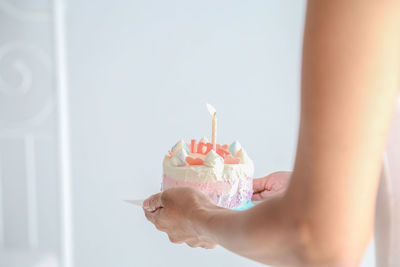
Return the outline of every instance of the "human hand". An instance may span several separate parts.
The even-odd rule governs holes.
[[[292,172],[283,171],[279,171],[268,175],[262,178],[254,179],[253,182],[253,191],[252,201],[261,201],[273,197],[283,194],[286,190],[289,184]]]
[[[200,191],[192,188],[184,187],[178,187],[176,188],[171,188],[160,193],[154,195],[145,200],[143,204],[143,208],[146,218],[155,225],[157,229],[167,233],[171,242],[176,243],[186,243],[191,247],[200,247],[208,249],[215,248],[216,243],[204,234],[199,223],[202,220],[207,220],[208,209],[215,209],[216,207],[210,199]]]

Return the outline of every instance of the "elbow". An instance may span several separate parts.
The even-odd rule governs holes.
[[[356,240],[351,240],[352,236],[342,232],[338,232],[335,234],[331,234],[334,229],[321,231],[318,227],[312,227],[306,224],[303,224],[297,229],[295,246],[293,248],[299,266],[321,266],[344,267],[351,267],[359,266],[361,262],[363,254],[369,242],[369,238],[364,242],[360,242]]]

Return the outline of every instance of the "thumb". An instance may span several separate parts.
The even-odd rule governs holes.
[[[161,193],[160,193],[153,195],[147,199],[143,202],[143,209],[149,212],[153,212],[162,207],[161,197]]]

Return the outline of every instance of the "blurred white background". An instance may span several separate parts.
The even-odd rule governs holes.
[[[144,198],[159,191],[161,178],[161,162],[165,153],[179,139],[201,138],[210,134],[210,118],[205,108],[205,102],[212,103],[219,110],[218,139],[227,144],[238,138],[255,162],[257,177],[278,170],[290,170],[294,161],[298,124],[301,47],[305,7],[305,0],[269,1],[209,1],[103,1],[66,1],[65,18],[66,31],[59,25],[64,17],[56,12],[63,1],[37,0],[0,0],[0,236],[0,267],[33,266],[53,267],[62,265],[65,250],[62,223],[71,231],[72,265],[64,267],[155,266],[262,266],[219,248],[209,251],[170,244],[166,235],[157,231],[145,218],[140,208],[126,204],[121,200]],[[70,141],[71,192],[64,196],[59,160],[64,155],[60,138],[65,129]],[[60,106],[63,88],[68,89],[70,132],[65,126]],[[362,266],[375,267],[372,245],[368,250]],[[72,220],[64,219],[63,201],[71,201]],[[66,58],[62,53],[63,35],[66,39]]]

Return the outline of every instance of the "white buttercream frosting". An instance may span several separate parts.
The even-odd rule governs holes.
[[[221,167],[211,167],[204,165],[193,165],[177,166],[173,165],[169,157],[165,157],[163,163],[163,173],[176,180],[183,181],[198,182],[200,183],[216,181],[232,180],[241,179],[249,177],[253,177],[254,173],[254,165],[250,157],[246,163],[235,164],[231,164],[215,165]]]
[[[248,155],[242,147],[237,153],[236,156],[240,158],[240,163],[245,164],[249,162],[251,162],[251,160]]]

